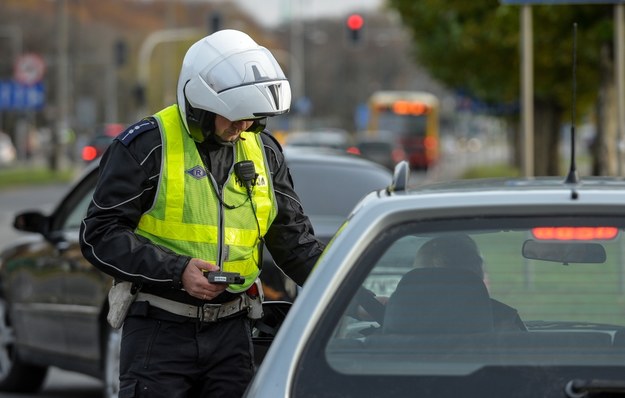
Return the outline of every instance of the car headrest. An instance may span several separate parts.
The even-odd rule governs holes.
[[[414,334],[423,333],[429,334],[434,333],[450,334],[455,333],[473,333],[493,331],[493,317],[490,299],[485,283],[475,273],[461,269],[441,268],[415,268],[404,275],[398,285],[394,293],[390,297],[386,306],[383,328],[384,333]]]

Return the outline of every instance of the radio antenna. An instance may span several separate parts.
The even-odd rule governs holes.
[[[576,71],[577,55],[576,57],[577,49],[577,23],[573,23],[573,47],[572,58],[573,62],[572,85],[572,94],[571,117],[570,142],[571,142],[570,166],[568,174],[565,180],[565,183],[575,184],[579,182],[579,177],[576,166],[575,157],[575,138],[576,108]]]

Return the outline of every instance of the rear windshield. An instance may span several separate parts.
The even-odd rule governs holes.
[[[625,366],[625,240],[620,219],[568,217],[564,218],[529,218],[485,220],[458,220],[447,223],[422,222],[406,224],[384,232],[358,261],[361,274],[352,276],[359,281],[350,293],[341,314],[330,321],[329,334],[323,348],[328,366],[339,374],[354,375],[384,374],[389,375],[454,376],[471,374],[479,369],[495,366]],[[381,315],[362,296],[376,296],[387,304]]]

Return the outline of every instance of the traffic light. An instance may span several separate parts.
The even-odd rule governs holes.
[[[122,39],[117,39],[114,44],[114,52],[115,64],[117,67],[121,67],[125,65],[127,61],[128,50],[126,41]]]
[[[139,83],[133,87],[132,91],[132,95],[134,98],[138,107],[144,107],[146,104],[147,99],[146,96],[146,90],[144,85]]]
[[[222,14],[218,11],[214,11],[209,15],[208,22],[208,26],[209,34],[211,34],[218,31],[222,29]]]
[[[359,45],[362,41],[362,32],[364,24],[364,18],[359,14],[352,14],[347,17],[346,22],[347,31],[349,44],[354,46]]]

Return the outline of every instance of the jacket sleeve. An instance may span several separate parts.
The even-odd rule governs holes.
[[[154,199],[160,171],[161,151],[161,141],[158,128],[154,126],[148,131],[143,132],[131,142],[122,142],[119,137],[113,141],[101,159],[98,182],[86,216],[81,225],[80,240],[82,253],[95,267],[117,279],[126,280],[138,283],[178,289],[182,287],[181,278],[182,272],[190,258],[175,253],[157,245],[134,233],[136,227],[143,212],[150,208]]]
[[[272,172],[274,188],[278,210],[277,215],[265,236],[266,245],[278,267],[297,284],[302,286],[325,247],[325,245],[315,237],[312,225],[301,204],[298,196],[294,189],[290,173],[279,145],[272,137],[267,138],[268,134],[262,133],[266,151]]]

